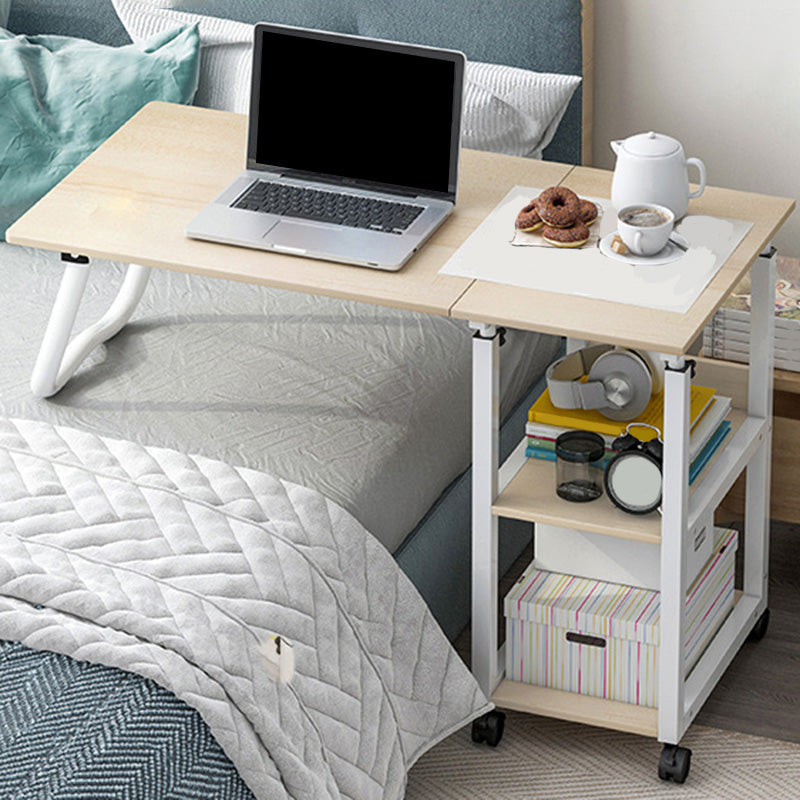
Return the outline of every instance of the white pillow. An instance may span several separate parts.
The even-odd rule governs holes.
[[[0,0],[0,27],[5,28],[9,17],[11,0]]]
[[[553,138],[573,93],[582,80],[579,76],[538,73],[518,68],[477,62],[468,62],[466,69],[462,130],[464,147],[538,158]],[[118,16],[134,42],[182,24],[198,24],[201,40],[200,81],[194,104],[247,114],[249,106],[253,25],[169,9],[174,0],[113,0]]]

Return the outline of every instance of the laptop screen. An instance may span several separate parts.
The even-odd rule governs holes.
[[[249,151],[250,167],[274,167],[342,179],[349,183],[403,188],[430,194],[455,194],[460,132],[463,56],[454,52],[268,25],[258,25],[255,58]]]

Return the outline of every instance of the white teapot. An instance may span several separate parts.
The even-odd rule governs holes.
[[[704,163],[698,158],[686,158],[681,144],[675,138],[652,131],[631,136],[624,140],[609,142],[617,157],[612,184],[611,200],[614,207],[618,210],[628,205],[652,203],[668,207],[674,213],[676,221],[684,216],[688,208],[688,199],[698,197],[703,193],[706,183],[706,172]],[[700,187],[696,192],[689,193],[688,165],[696,165],[700,174]]]

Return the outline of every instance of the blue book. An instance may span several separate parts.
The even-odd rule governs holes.
[[[556,458],[555,452],[551,450],[547,450],[540,448],[528,445],[526,449],[526,457],[531,458],[537,458],[548,461],[555,462]]]
[[[552,462],[557,460],[554,450],[545,449],[528,445],[526,448],[526,457],[531,458],[535,458]],[[607,451],[603,459],[603,466],[605,467],[610,459],[616,454],[612,451]]]
[[[689,470],[689,484],[691,485],[725,439],[730,432],[731,424],[730,420],[723,420],[709,440],[695,459],[690,465]]]

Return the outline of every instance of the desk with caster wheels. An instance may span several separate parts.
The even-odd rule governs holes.
[[[480,684],[498,706],[651,736],[665,744],[657,769],[660,778],[683,782],[689,773],[692,753],[679,742],[745,639],[763,637],[768,622],[767,593],[775,254],[770,241],[794,207],[794,201],[710,188],[693,204],[689,212],[754,221],[752,229],[685,315],[603,301],[475,281],[454,307],[453,316],[469,321],[473,330],[472,668]],[[504,648],[498,646],[497,550],[500,516],[660,545],[661,611],[657,709],[541,687],[504,679]],[[501,325],[654,351],[661,354],[666,366],[662,514],[629,515],[614,507],[606,496],[585,505],[566,502],[555,495],[553,463],[525,458],[525,441],[501,467],[498,460],[497,381]],[[688,677],[683,670],[687,534],[703,516],[713,513],[740,474],[747,470],[743,585],[730,614]],[[708,320],[749,268],[753,279],[752,362],[746,384],[738,386],[724,363],[685,356]],[[698,381],[734,398],[731,439],[690,497],[688,483],[689,395],[696,368]],[[564,182],[581,196],[609,196],[611,173],[576,167]],[[503,732],[502,718],[490,714],[473,725],[473,741],[496,745]]]
[[[68,257],[65,278],[33,378],[35,394],[46,397],[58,391],[90,347],[122,328],[135,307],[151,268],[169,269],[453,317],[469,323],[473,354],[473,439],[472,668],[481,686],[500,706],[653,736],[665,744],[664,775],[680,781],[689,762],[680,751],[681,737],[745,638],[766,629],[767,529],[772,388],[773,256],[764,250],[795,205],[791,200],[710,188],[693,204],[692,212],[755,221],[752,229],[685,315],[572,296],[558,295],[439,274],[441,268],[513,185],[545,186],[564,183],[584,196],[610,196],[610,172],[472,151],[462,152],[462,181],[455,214],[401,271],[392,273],[188,240],[183,234],[186,223],[241,170],[236,142],[244,141],[246,119],[204,109],[156,103],[147,106],[7,231],[8,242],[134,264],[113,306],[100,321],[67,343],[86,279],[86,258]],[[503,651],[497,647],[498,517],[503,516],[660,544],[662,618],[658,710],[503,680]],[[498,438],[500,325],[662,352],[671,367],[667,380],[663,519],[625,515],[603,497],[581,509],[556,497],[551,465],[525,459],[523,443],[500,468]],[[753,361],[748,383],[737,396],[720,362],[698,363],[699,379],[738,399],[731,442],[690,500],[687,489],[688,394],[691,377],[684,354],[750,265],[754,266]],[[701,514],[716,507],[744,467],[748,469],[744,588],[733,611],[688,679],[682,676],[684,533]],[[497,746],[503,735],[503,712],[493,712],[473,726],[473,738]],[[184,143],[186,129],[201,143],[187,159]],[[137,171],[119,169],[135,157]]]

